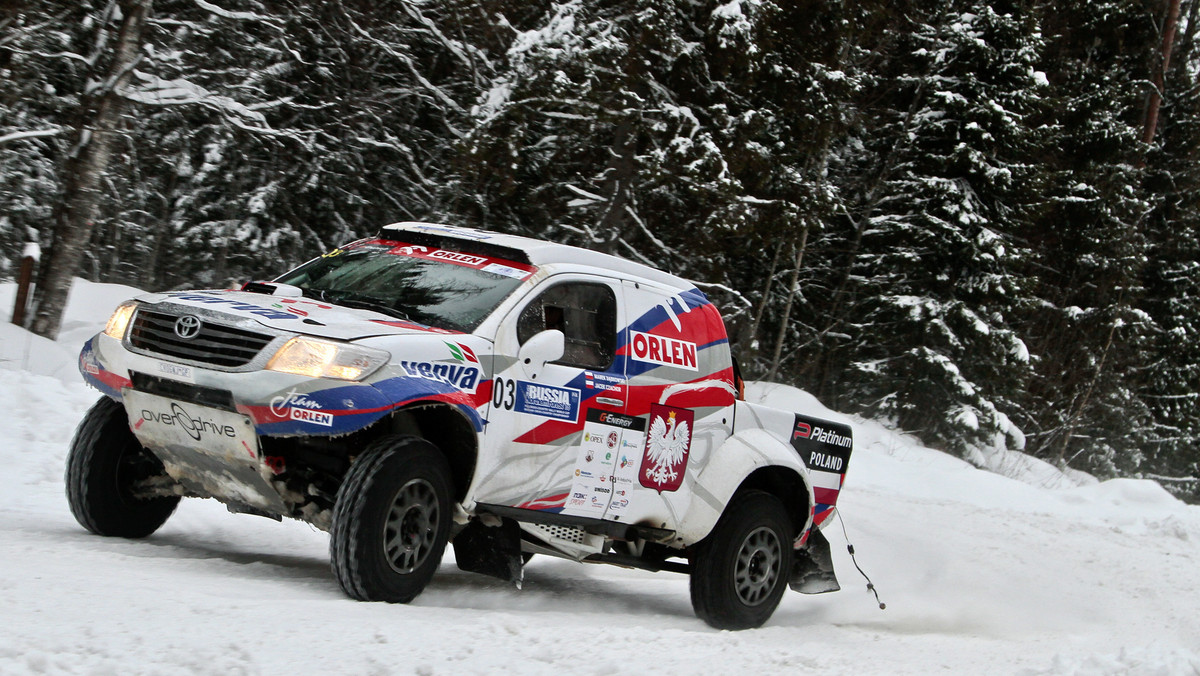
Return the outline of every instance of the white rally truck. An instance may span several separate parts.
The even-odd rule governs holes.
[[[451,541],[458,567],[520,583],[523,563],[533,554],[688,574],[695,613],[715,628],[756,628],[771,616],[787,586],[809,594],[838,589],[827,542],[819,531],[833,513],[853,446],[849,424],[744,402],[726,331],[718,310],[693,284],[664,272],[604,254],[536,240],[434,224],[400,223],[306,263],[272,281],[247,283],[242,289],[154,293],[123,303],[80,354],[80,373],[104,394],[79,425],[67,459],[66,484],[71,511],[85,528],[100,535],[144,538],[161,526],[183,496],[216,498],[234,512],[301,519],[329,532],[333,574],[346,593],[357,599],[407,603],[429,583]]]

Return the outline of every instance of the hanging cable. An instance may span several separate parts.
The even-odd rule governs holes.
[[[860,574],[867,581],[867,589],[874,594],[880,610],[886,610],[886,604],[881,601],[878,592],[873,583],[857,562],[855,555],[855,548],[849,541],[847,530],[841,515],[841,509],[836,509],[835,512],[847,543],[847,549],[854,565]]]

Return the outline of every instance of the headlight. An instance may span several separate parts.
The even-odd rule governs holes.
[[[133,315],[137,308],[137,303],[133,301],[127,301],[116,308],[107,323],[104,332],[107,335],[118,340],[122,340],[130,323]]]
[[[268,362],[266,368],[270,370],[315,378],[328,378],[355,381],[365,378],[390,360],[390,354],[384,351],[350,344],[297,336],[285,343]]]

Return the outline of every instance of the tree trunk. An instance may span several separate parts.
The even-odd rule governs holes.
[[[1159,66],[1154,76],[1153,87],[1149,94],[1143,138],[1143,142],[1148,145],[1153,142],[1156,133],[1159,113],[1165,87],[1165,76],[1169,68],[1171,55],[1180,13],[1180,0],[1169,0],[1168,11],[1164,25]]]
[[[140,57],[145,25],[152,8],[152,0],[121,0],[122,22],[110,62],[104,72],[95,74],[100,83],[82,97],[76,133],[76,142],[64,163],[62,196],[54,211],[52,242],[39,276],[35,301],[37,307],[32,329],[36,334],[52,339],[57,336],[70,287],[91,236],[100,201],[101,180],[106,171],[125,104],[121,92],[132,76],[132,70]]]
[[[760,343],[758,335],[765,310],[769,303],[774,280],[784,245],[780,243],[775,249],[762,297],[755,312],[752,322],[748,327],[741,343],[746,346],[747,359],[745,365],[753,366],[757,360],[760,348]]]
[[[605,180],[605,195],[608,199],[607,204],[597,223],[597,232],[604,239],[596,246],[605,253],[616,254],[618,249],[617,243],[623,234],[627,220],[626,209],[630,203],[633,183],[636,177],[636,141],[632,122],[627,117],[618,123],[615,130],[610,160],[604,172]]]
[[[782,350],[795,297],[798,292],[798,279],[807,243],[809,228],[805,223],[797,248],[797,252],[791,277],[789,290],[782,317],[770,369],[766,377],[766,381],[773,381],[781,361]]]
[[[1055,463],[1058,467],[1063,468],[1068,466],[1070,460],[1065,456],[1073,439],[1076,423],[1083,416],[1098,383],[1104,375],[1105,366],[1110,349],[1113,344],[1116,330],[1120,324],[1115,319],[1111,324],[1107,340],[1101,353],[1101,357],[1095,373],[1082,395],[1069,413],[1064,428]]]

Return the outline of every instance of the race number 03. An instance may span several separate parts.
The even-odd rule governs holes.
[[[494,386],[492,403],[494,407],[506,410],[512,410],[515,404],[515,400],[516,380],[497,378]]]

